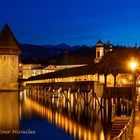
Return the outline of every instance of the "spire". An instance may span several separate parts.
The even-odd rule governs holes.
[[[11,52],[11,50],[15,51],[15,49],[18,54],[20,51],[20,47],[18,43],[11,30],[9,26],[7,25],[9,24],[5,24],[5,25],[0,33],[0,49],[5,49],[9,49],[9,52]],[[3,51],[1,50],[3,52],[4,54],[4,50]]]
[[[4,45],[5,46],[11,46],[9,47],[20,49],[19,46],[19,45],[16,39],[11,31],[10,26],[9,28],[8,24],[5,24],[5,25],[2,30],[1,34],[0,47]]]

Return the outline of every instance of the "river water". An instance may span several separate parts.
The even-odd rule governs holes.
[[[113,106],[109,106],[105,109],[97,107],[96,106],[96,110],[93,106],[87,105],[87,106],[80,104],[75,104],[74,106],[70,106],[68,101],[67,104],[60,101],[56,98],[49,100],[44,97],[35,97],[27,96],[26,91],[22,91],[18,93],[14,92],[1,92],[0,95],[0,140],[6,140],[4,139],[15,140],[105,140],[109,140],[110,138],[111,122],[113,111],[112,112]],[[123,111],[121,104],[119,109],[122,113],[127,107],[123,107]],[[130,113],[126,110],[125,115]],[[121,115],[125,114],[120,113]]]

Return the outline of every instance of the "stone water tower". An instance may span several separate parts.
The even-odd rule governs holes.
[[[18,85],[19,67],[19,63],[20,47],[16,39],[10,29],[8,25],[6,24],[3,28],[1,32],[0,33],[0,91],[11,91],[18,90]]]

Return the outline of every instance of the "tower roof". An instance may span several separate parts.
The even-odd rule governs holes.
[[[11,31],[9,26],[6,24],[3,28],[0,34],[0,53],[7,53],[5,54],[9,53],[10,53],[10,54],[14,52],[19,54],[20,52],[20,47],[16,39]]]
[[[101,40],[99,39],[97,43],[96,42],[96,47],[103,47],[104,46]]]
[[[111,43],[108,41],[105,45],[105,49],[111,49],[112,47]]]

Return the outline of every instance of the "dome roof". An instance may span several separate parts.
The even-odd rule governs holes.
[[[103,47],[104,46],[101,40],[99,39],[97,43],[96,42],[96,47]]]

